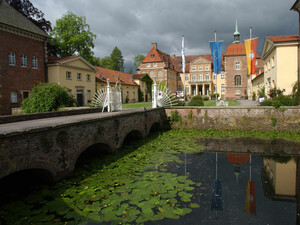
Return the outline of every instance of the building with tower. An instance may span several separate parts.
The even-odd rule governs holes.
[[[234,39],[233,43],[228,46],[225,53],[223,57],[225,70],[225,78],[226,76],[225,83],[226,89],[225,93],[226,99],[233,99],[231,100],[242,98],[249,95],[248,88],[248,81],[247,60],[246,53],[245,44],[241,42],[240,38],[240,34],[238,30],[238,25],[236,21],[236,25],[234,35]],[[262,59],[257,54],[256,65],[257,70],[262,69],[264,64]]]
[[[182,57],[173,55],[171,56],[157,49],[157,43],[153,43],[150,51],[138,68],[138,73],[149,74],[152,79],[156,77],[157,82],[165,82],[171,92],[180,91],[185,90],[186,96],[192,96],[197,95],[210,97],[217,90],[222,99],[238,99],[243,98],[248,95],[248,79],[247,62],[245,44],[241,42],[237,22],[236,23],[233,43],[227,47],[225,54],[222,54],[222,65],[221,74],[215,75],[213,69],[213,62],[211,54],[201,55],[190,55],[185,56],[186,66],[184,75],[182,71]],[[258,55],[257,57],[256,66],[258,71],[263,68],[263,62]]]

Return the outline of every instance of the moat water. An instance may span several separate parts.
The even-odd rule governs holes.
[[[280,140],[278,146],[282,155],[275,151],[274,140],[271,145],[276,154],[270,154],[269,142],[260,140],[252,143],[257,146],[253,152],[246,151],[241,140],[225,141],[225,149],[217,147],[223,142],[219,139],[213,143],[213,139],[204,139],[198,140],[196,133],[182,134],[178,131],[171,131],[125,146],[123,153],[95,155],[96,150],[92,149],[78,164],[78,168],[73,177],[51,185],[39,185],[31,186],[26,190],[16,187],[15,192],[7,189],[5,193],[1,192],[0,217],[0,224],[87,224],[91,225],[102,224],[235,224],[297,224],[297,215],[296,186],[297,164],[296,143],[292,144],[292,150],[284,148],[289,154],[283,153],[282,146],[291,145]],[[261,142],[266,155],[260,152],[257,143]],[[251,181],[251,194],[247,193],[248,181]],[[240,146],[241,152],[237,151],[236,146]],[[230,151],[229,144],[235,151]]]

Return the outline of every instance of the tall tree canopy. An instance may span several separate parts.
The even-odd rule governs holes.
[[[134,58],[134,65],[135,69],[137,69],[141,62],[144,60],[145,56],[143,55],[136,55]]]
[[[115,47],[112,52],[110,56],[111,60],[111,65],[110,63],[109,69],[111,69],[119,71],[124,71],[124,60],[122,54],[122,52],[116,47]]]
[[[50,34],[54,38],[50,42],[51,46],[56,46],[58,51],[56,53],[57,56],[62,57],[70,56],[76,54],[80,55],[87,60],[91,62],[94,60],[94,53],[92,50],[94,47],[94,40],[96,37],[96,35],[90,31],[90,26],[86,22],[86,18],[78,16],[73,13],[69,11],[69,12],[62,17],[56,21],[56,25],[53,29]]]
[[[15,8],[15,9],[21,13],[31,21],[39,27],[46,32],[47,32],[51,31],[52,27],[51,26],[51,22],[46,20],[44,17],[44,13],[40,10],[34,7],[32,3],[28,0],[5,0],[8,4]]]

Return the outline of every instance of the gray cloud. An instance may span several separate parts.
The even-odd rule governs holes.
[[[151,47],[152,42],[158,42],[158,48],[168,54],[180,54],[181,46],[181,36],[185,35],[186,55],[201,54],[210,54],[209,41],[214,40],[214,31],[217,31],[217,36],[218,40],[224,40],[223,51],[225,53],[227,47],[233,40],[233,34],[235,27],[235,21],[238,20],[238,24],[241,35],[241,40],[249,38],[249,27],[253,26],[253,35],[259,37],[258,46],[258,53],[260,54],[262,49],[265,36],[273,36],[297,34],[298,30],[298,13],[289,10],[296,0],[226,0],[212,0],[208,1],[200,0],[150,0],[146,1],[138,0],[65,0],[61,1],[47,0],[42,1],[32,0],[33,4],[45,13],[45,17],[55,25],[55,20],[59,18],[69,10],[80,16],[85,16],[92,30],[97,36],[94,49],[95,55],[101,58],[109,55],[116,45],[122,51],[125,61],[125,66],[128,70],[132,65],[134,56],[140,54],[147,54]],[[51,7],[51,5],[56,5],[56,7]]]

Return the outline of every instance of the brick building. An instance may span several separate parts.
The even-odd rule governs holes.
[[[236,25],[236,29],[234,33],[234,42],[227,47],[226,52],[223,56],[224,63],[225,69],[225,89],[226,87],[225,93],[226,99],[236,99],[243,98],[247,95],[249,95],[248,90],[248,81],[247,60],[245,46],[245,44],[240,41],[240,34],[238,30],[237,23]],[[263,61],[257,54],[256,65],[257,69],[263,68]]]
[[[23,99],[26,98],[33,87],[40,82],[46,81],[46,69],[45,65],[46,59],[46,43],[49,36],[42,30],[8,4],[3,0],[0,0],[0,82],[0,115],[6,115],[11,114],[11,108],[20,107]]]

